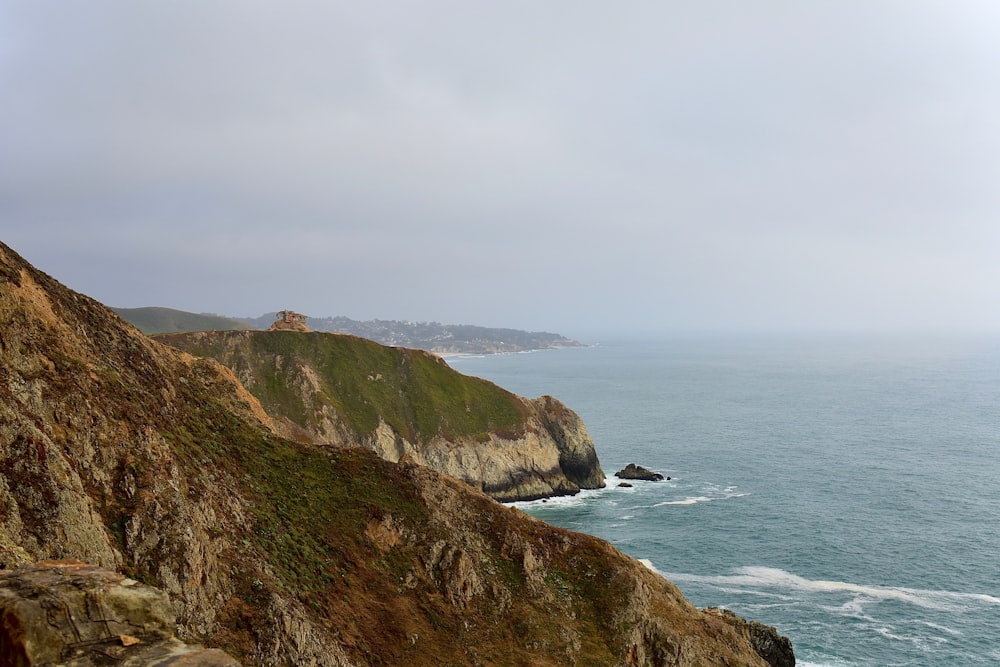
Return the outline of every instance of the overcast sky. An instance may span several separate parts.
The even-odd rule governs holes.
[[[255,316],[287,307],[315,316],[425,320],[554,331],[580,337],[604,330],[1000,330],[1000,3],[967,1],[785,0],[409,2],[101,1],[5,0],[0,6],[0,240],[70,287],[115,307],[164,306],[197,312]]]

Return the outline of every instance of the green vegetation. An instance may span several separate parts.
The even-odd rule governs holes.
[[[513,436],[522,434],[526,424],[526,406],[518,397],[489,382],[457,373],[434,355],[414,350],[388,347],[353,336],[319,333],[275,331],[246,333],[218,332],[193,335],[167,335],[157,339],[198,356],[213,358],[234,370],[270,414],[282,416],[307,429],[321,419],[324,406],[332,407],[344,423],[362,437],[373,433],[381,419],[412,442],[424,442],[437,435],[449,438],[483,437],[490,432]]]
[[[212,330],[250,330],[254,327],[240,320],[209,314],[197,314],[168,308],[156,307],[144,307],[142,308],[112,308],[111,310],[144,333],[149,335],[160,333],[205,331]]]
[[[403,471],[363,449],[325,449],[267,436],[229,413],[210,396],[211,388],[192,381],[184,389],[188,403],[202,406],[201,412],[163,432],[181,461],[188,468],[193,485],[212,484],[221,478],[235,481],[248,501],[254,521],[249,539],[262,560],[268,562],[284,592],[315,606],[330,596],[330,586],[350,585],[350,572],[365,563],[379,562],[376,553],[364,541],[365,528],[370,519],[389,514],[414,526],[427,523],[427,509],[412,483],[405,482]],[[390,582],[400,575],[394,570]]]

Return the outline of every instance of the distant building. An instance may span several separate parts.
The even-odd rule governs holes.
[[[278,320],[287,323],[299,323],[306,324],[308,317],[305,315],[289,310],[283,310],[276,313]]]
[[[290,310],[283,310],[276,313],[277,318],[275,322],[271,324],[270,330],[285,330],[309,332],[310,330],[306,324],[307,316]]]

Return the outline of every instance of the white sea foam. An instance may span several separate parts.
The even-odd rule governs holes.
[[[663,501],[652,506],[656,507],[676,505],[691,505],[728,499],[749,496],[749,492],[737,492],[735,487],[728,487],[724,489],[712,488],[705,489],[709,493],[713,493],[713,495],[709,495],[689,496],[680,500]]]
[[[661,502],[654,505],[651,507],[657,507],[675,505],[692,505],[701,502],[709,502],[715,499],[702,496],[697,497],[688,497],[682,500]]]
[[[639,559],[639,562],[643,565],[648,569],[662,576],[664,574],[656,568],[653,564],[651,560],[647,559]]]
[[[574,495],[557,496],[529,501],[515,501],[504,504],[522,509],[549,507],[556,507],[569,508],[581,506],[588,502],[607,494],[631,490],[629,489],[620,489],[611,485],[611,478],[605,478],[605,488],[595,489],[585,489]]]
[[[853,665],[858,664],[840,658],[830,657],[822,657],[820,662],[795,660],[797,667],[850,667]]]
[[[991,595],[857,584],[846,582],[807,579],[777,568],[752,566],[737,569],[733,575],[708,576],[673,573],[666,576],[673,581],[689,581],[724,587],[739,587],[750,593],[757,588],[778,588],[818,594],[831,594],[844,593],[860,596],[842,607],[843,611],[860,614],[862,605],[869,602],[896,601],[924,608],[947,611],[958,611],[977,604],[1000,605],[1000,599]]]
[[[906,637],[892,633],[892,628],[888,627],[880,627],[876,628],[876,632],[880,635],[888,639],[896,640],[901,641],[912,641],[912,638]]]
[[[923,621],[923,624],[929,627],[943,632],[949,634],[953,636],[961,636],[964,634],[960,631],[935,623],[927,621]]]

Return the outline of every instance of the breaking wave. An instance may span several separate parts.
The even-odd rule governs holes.
[[[744,593],[756,593],[759,589],[772,590],[776,589],[817,594],[836,594],[845,593],[855,596],[855,600],[844,605],[843,610],[847,612],[860,613],[859,602],[895,601],[927,609],[947,611],[959,611],[974,606],[1000,606],[1000,598],[986,594],[920,589],[873,585],[836,581],[808,579],[777,568],[750,566],[737,569],[733,574],[708,576],[679,573],[669,573],[664,576],[676,582],[692,582],[740,590]]]

